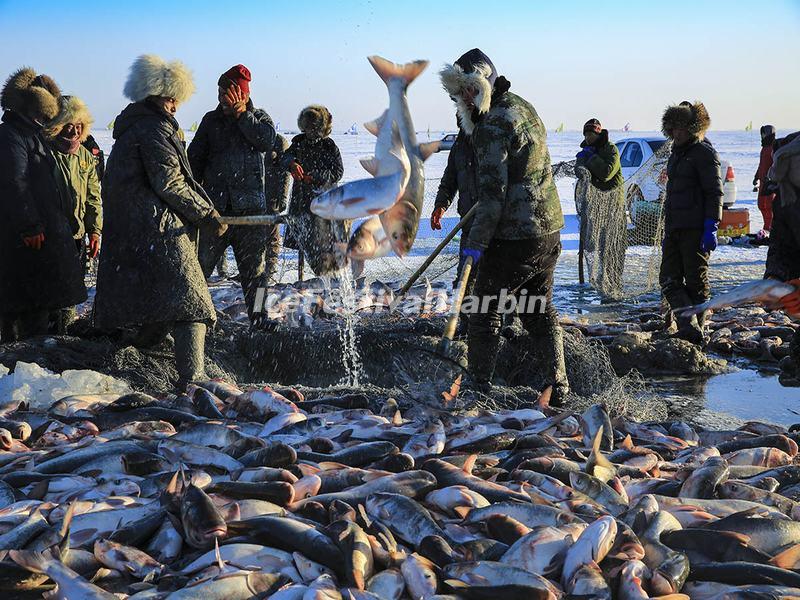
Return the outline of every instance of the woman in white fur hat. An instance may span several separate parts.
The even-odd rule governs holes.
[[[145,55],[134,61],[123,92],[132,101],[115,120],[113,135],[115,143],[109,157],[103,183],[104,230],[105,248],[100,258],[94,316],[97,326],[110,329],[138,326],[137,346],[152,346],[161,343],[171,328],[174,336],[179,388],[204,377],[204,345],[206,325],[215,321],[215,312],[198,259],[197,248],[198,229],[202,228],[212,235],[222,235],[226,229],[205,192],[193,177],[178,124],[174,117],[179,105],[189,99],[195,88],[190,71],[179,61],[167,62],[157,56]]]

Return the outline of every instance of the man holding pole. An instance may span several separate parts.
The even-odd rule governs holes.
[[[509,91],[511,84],[504,76],[498,76],[493,64],[483,52],[474,48],[439,73],[444,88],[456,104],[462,128],[471,136],[475,160],[475,185],[477,208],[468,238],[461,252],[462,261],[470,260],[478,269],[474,292],[488,308],[472,315],[469,324],[469,373],[472,387],[481,392],[489,391],[500,344],[501,319],[497,299],[504,290],[509,295],[545,296],[548,300],[539,313],[525,312],[519,315],[528,335],[528,344],[542,348],[545,360],[542,364],[544,385],[553,385],[551,404],[561,403],[569,390],[564,360],[563,339],[556,311],[552,304],[553,273],[561,249],[560,229],[565,225],[554,181],[544,126],[532,105]]]
[[[266,112],[255,107],[250,97],[251,72],[243,65],[236,65],[224,73],[218,80],[218,107],[204,116],[188,149],[188,154],[193,174],[202,184],[220,214],[226,216],[240,216],[263,215],[267,213],[265,186],[265,155],[273,151],[276,134],[272,121]],[[265,256],[271,227],[267,225],[230,226],[224,237],[200,235],[200,261],[205,277],[209,277],[228,246],[233,247],[249,317],[252,323],[254,316],[254,304],[257,288],[266,286]]]

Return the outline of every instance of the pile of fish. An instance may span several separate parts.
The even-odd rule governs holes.
[[[362,274],[364,260],[384,257],[392,251],[401,258],[409,252],[416,238],[424,200],[424,160],[439,149],[439,142],[418,144],[406,94],[407,87],[427,68],[428,62],[421,60],[399,65],[377,56],[372,56],[367,59],[388,88],[390,106],[378,119],[365,124],[365,128],[376,137],[375,155],[360,162],[372,177],[348,182],[321,194],[313,200],[310,209],[315,215],[332,220],[367,219],[359,224],[346,247],[342,249],[353,262],[356,275]]]
[[[55,598],[355,599],[590,598],[800,598],[800,466],[795,465],[800,434],[755,421],[735,431],[702,431],[682,422],[638,423],[610,418],[602,406],[594,405],[579,414],[549,408],[545,391],[535,408],[459,414],[448,410],[459,393],[458,384],[442,394],[438,408],[414,406],[403,415],[391,397],[374,413],[360,394],[305,399],[298,390],[263,388],[244,391],[218,380],[189,387],[185,395],[156,399],[144,394],[73,396],[56,401],[45,414],[18,410],[0,419],[0,588],[4,598],[56,584]]]

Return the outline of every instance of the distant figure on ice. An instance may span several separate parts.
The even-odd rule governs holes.
[[[204,116],[188,149],[188,155],[194,175],[209,195],[219,213],[226,216],[264,215],[268,212],[265,191],[265,154],[272,152],[276,133],[271,119],[265,111],[255,107],[250,96],[251,72],[243,65],[236,65],[221,75],[218,81],[218,106]],[[269,232],[267,226],[240,225],[229,227],[225,235],[217,238],[212,232],[200,234],[200,260],[205,276],[209,277],[229,245],[233,247],[250,322],[257,316],[253,311],[257,289],[266,286],[265,253]]]
[[[757,201],[759,209],[762,215],[764,224],[763,230],[768,233],[771,231],[773,216],[773,203],[776,195],[769,188],[768,172],[773,162],[773,145],[775,141],[776,133],[775,127],[771,125],[765,125],[760,128],[761,140],[761,147],[759,163],[752,185],[757,186],[758,194]]]
[[[82,143],[82,146],[88,150],[93,156],[96,166],[96,170],[99,181],[102,181],[105,170],[105,156],[103,151],[93,136],[90,133]]]
[[[665,234],[662,246],[662,258],[659,280],[663,295],[672,310],[705,302],[710,296],[708,270],[710,253],[717,247],[716,233],[722,216],[722,202],[723,192],[718,153],[704,136],[710,125],[710,118],[703,103],[684,101],[678,105],[668,107],[663,114],[662,131],[673,143],[667,166],[668,177],[664,209],[665,215]],[[677,316],[677,337],[700,345],[704,340],[705,313],[695,317]]]
[[[778,190],[773,203],[774,213],[765,273],[765,277],[785,281],[790,281],[800,287],[800,131],[775,141],[772,167],[766,176],[778,185]],[[782,363],[783,372],[779,380],[786,385],[800,386],[800,334],[795,333],[790,342],[791,360]],[[796,292],[790,300],[785,312],[796,319],[800,319],[800,292]]]
[[[276,134],[275,140],[272,151],[265,153],[265,190],[267,202],[267,213],[277,215],[283,213],[287,208],[289,196],[292,185],[292,177],[290,173],[281,167],[281,161],[290,144],[281,134]],[[266,276],[268,281],[272,280],[275,274],[281,246],[280,230],[277,224],[268,227],[266,251]]]
[[[44,135],[50,146],[62,177],[64,186],[63,193],[71,202],[68,214],[76,246],[80,254],[84,275],[86,270],[87,260],[97,257],[100,250],[100,241],[102,229],[102,208],[100,182],[98,175],[96,158],[83,144],[88,137],[93,120],[85,103],[75,96],[61,96],[59,114],[45,126]],[[59,332],[63,334],[76,315],[74,306],[60,311],[57,327]]]
[[[326,275],[344,266],[344,255],[338,249],[342,243],[347,244],[349,232],[349,223],[342,221],[331,221],[318,217],[310,212],[311,201],[320,193],[335,186],[342,178],[344,171],[340,151],[335,142],[329,137],[332,131],[332,115],[326,107],[319,105],[309,105],[300,112],[297,123],[301,133],[293,138],[290,147],[285,151],[280,165],[290,173],[294,180],[288,214],[293,217],[288,225],[289,233],[284,241],[284,246],[300,251],[316,275]]]
[[[553,178],[545,128],[532,105],[509,91],[511,83],[498,73],[490,59],[478,49],[473,49],[442,70],[440,76],[444,88],[455,102],[464,132],[471,135],[475,161],[474,171],[476,196],[479,202],[468,238],[461,252],[462,261],[471,256],[478,269],[474,292],[477,297],[499,296],[502,290],[513,296],[541,296],[547,298],[544,310],[525,311],[519,314],[531,345],[536,344],[545,358],[541,368],[544,385],[553,385],[552,402],[560,403],[569,390],[565,366],[562,332],[552,300],[553,274],[561,250],[560,231],[564,224],[560,202]],[[480,392],[490,390],[500,344],[499,333],[502,321],[497,300],[488,302],[488,310],[471,314],[469,322],[469,373],[472,386]]]
[[[475,181],[475,160],[471,136],[464,131],[460,124],[460,119],[456,118],[459,123],[459,130],[449,154],[447,163],[439,185],[431,218],[431,229],[436,230],[442,230],[441,220],[445,213],[452,203],[456,195],[458,195],[457,212],[462,219],[476,202]],[[463,250],[469,237],[471,225],[474,219],[470,219],[462,228],[460,235],[459,250]],[[478,269],[472,269],[466,288],[466,295],[471,295]],[[461,317],[458,328],[466,330],[469,316],[465,313]],[[460,279],[462,263],[460,261],[456,275],[456,282]]]
[[[215,321],[216,314],[197,255],[198,230],[209,236],[222,236],[227,229],[204,190],[193,177],[178,123],[174,116],[178,107],[193,94],[195,88],[190,71],[179,61],[167,62],[155,55],[143,55],[134,62],[123,92],[132,101],[115,120],[113,136],[115,140],[103,182],[104,231],[105,247],[100,256],[94,314],[96,326],[109,329],[140,326],[135,344],[144,347],[160,344],[171,328],[174,337],[179,389],[189,382],[205,379],[204,350],[206,325]]]
[[[53,155],[41,136],[43,125],[58,115],[60,91],[55,82],[47,75],[37,75],[31,68],[23,68],[12,74],[6,82],[0,95],[3,112],[0,136],[0,340],[5,343],[47,333],[50,313],[82,303],[87,296],[82,273],[80,254],[75,243],[70,215],[73,211],[72,201],[67,195]]]
[[[580,143],[581,150],[577,153],[575,167],[578,184],[576,190],[576,202],[580,207],[581,234],[584,238],[584,250],[591,253],[595,260],[590,265],[590,279],[593,286],[606,298],[612,300],[620,299],[623,295],[622,280],[627,242],[627,232],[625,214],[625,199],[619,151],[616,145],[609,140],[609,133],[595,117],[583,124],[584,140]]]

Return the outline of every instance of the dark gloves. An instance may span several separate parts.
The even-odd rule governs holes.
[[[700,250],[705,253],[711,252],[717,248],[717,239],[716,235],[718,228],[718,222],[714,219],[710,218],[706,218],[704,222],[704,226]]]
[[[23,242],[26,247],[37,250],[40,250],[45,240],[45,236],[43,232],[30,236],[23,236]]]
[[[214,209],[199,223],[200,227],[209,234],[215,237],[220,237],[225,234],[228,228],[228,225],[221,222],[221,215]]]

